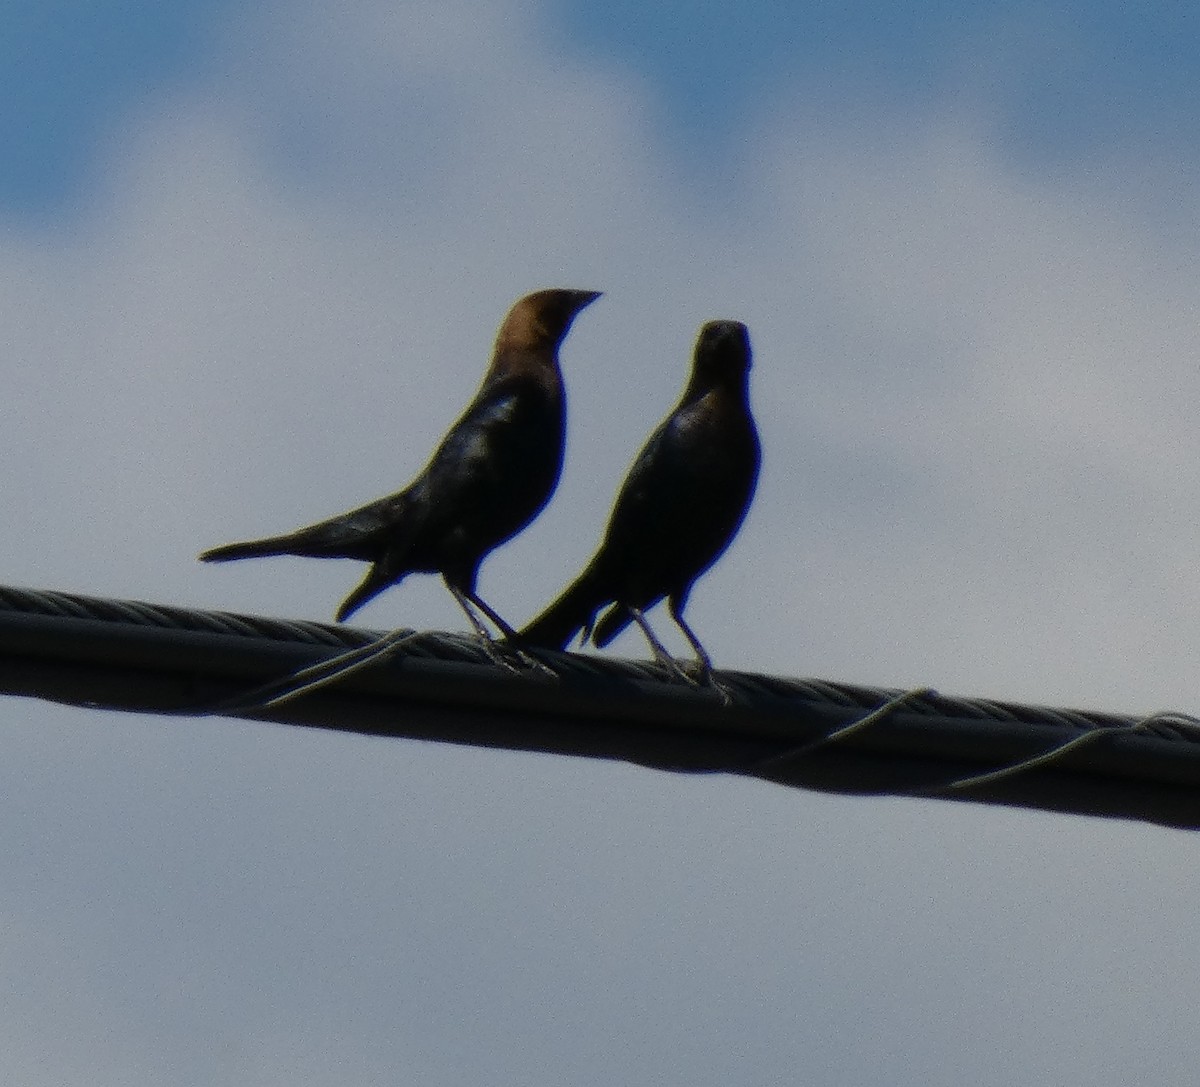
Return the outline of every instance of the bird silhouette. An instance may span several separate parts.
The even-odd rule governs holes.
[[[491,637],[471,606],[478,608],[506,635],[513,630],[476,592],[477,573],[486,554],[525,528],[548,503],[561,473],[565,435],[565,400],[557,352],[578,313],[601,295],[594,291],[547,288],[517,300],[499,328],[492,358],[478,393],[435,450],[424,470],[403,490],[324,521],[279,536],[225,545],[202,553],[200,561],[217,562],[272,555],[354,559],[371,563],[368,573],[335,612],[337,621],[344,621],[376,595],[414,572],[439,573],[480,636]]]
[[[740,321],[720,320],[703,324],[696,345],[691,375],[677,406],[650,437],[634,463],[617,496],[603,541],[589,564],[552,604],[518,634],[518,644],[564,649],[577,634],[603,648],[633,621],[641,627],[658,661],[680,671],[656,637],[643,613],[666,597],[671,615],[695,652],[704,680],[712,682],[711,659],[682,615],[694,583],[725,551],[742,523],[754,493],[761,457],[759,440],[748,402],[748,380],[751,358],[748,330]]]

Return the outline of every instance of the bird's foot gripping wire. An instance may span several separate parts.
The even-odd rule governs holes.
[[[696,662],[691,665],[698,672],[694,684],[701,689],[710,689],[716,693],[723,706],[727,707],[733,704],[733,695],[731,690],[717,680],[711,666],[703,662]]]
[[[712,664],[706,653],[701,651],[694,660],[681,660],[665,655],[655,654],[656,661],[690,686],[699,690],[711,690],[718,696],[725,707],[733,703],[732,691],[717,680]]]
[[[681,662],[672,657],[653,632],[641,609],[630,607],[629,611],[647,639],[656,662],[672,675],[693,688],[712,688],[727,707],[732,701],[731,693],[716,681],[710,658],[688,627],[677,619],[697,655],[695,662]]]
[[[501,616],[475,593],[468,594],[446,581],[447,586],[470,621],[485,652],[493,664],[515,674],[519,674],[525,670],[535,670],[551,676],[557,675],[549,666],[527,653],[521,648],[519,635]],[[503,646],[496,641],[476,613],[475,608],[483,612],[506,638]],[[512,661],[514,657],[525,667],[520,667]]]
[[[535,671],[551,678],[557,678],[558,674],[552,667],[527,650],[506,640],[502,643],[486,635],[483,638],[483,646],[490,659],[497,665],[514,674],[520,675]]]
[[[711,676],[706,674],[702,668],[692,663],[678,660],[656,646],[653,653],[656,663],[676,679],[691,687],[698,688],[711,684]]]

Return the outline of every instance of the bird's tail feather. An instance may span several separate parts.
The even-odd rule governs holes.
[[[624,631],[633,620],[633,615],[627,608],[621,605],[615,605],[603,615],[595,626],[592,636],[593,643],[600,648],[605,647]]]
[[[225,545],[206,551],[199,556],[200,561],[219,562],[254,557],[285,555],[321,558],[347,558],[371,561],[378,552],[377,533],[391,523],[379,509],[380,503],[374,503],[367,507],[305,527],[283,535]],[[399,509],[395,499],[391,499],[393,509]]]
[[[380,593],[400,580],[404,575],[396,575],[388,571],[382,563],[374,563],[358,586],[342,601],[334,617],[337,622],[342,622]]]
[[[519,632],[520,640],[531,645],[560,650],[565,649],[577,634],[590,632],[596,613],[605,602],[602,590],[598,589],[594,578],[585,573],[574,582],[546,609]]]
[[[287,535],[256,540],[232,543],[207,550],[199,556],[199,560],[205,562],[221,562],[253,557],[293,554],[297,553],[291,545],[292,537]]]

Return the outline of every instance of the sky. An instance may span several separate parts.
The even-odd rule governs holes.
[[[698,325],[713,317],[745,320],[756,351],[751,390],[765,451],[758,497],[738,541],[694,591],[688,615],[719,667],[1124,713],[1197,709],[1197,466],[1200,51],[1195,21],[1178,5],[781,3],[664,6],[513,0],[172,5],[65,0],[15,10],[0,50],[0,322],[4,325],[0,542],[8,584],[323,621],[362,573],[354,565],[283,559],[215,567],[194,561],[206,546],[293,528],[396,489],[411,477],[477,386],[499,320],[515,298],[545,285],[604,290],[563,345],[571,425],[565,474],[548,511],[483,565],[480,592],[515,623],[536,613],[592,553],[623,470],[681,389]],[[569,1084],[1191,1084],[1200,1053],[1190,1012],[1200,1003],[1200,939],[1191,930],[1198,844],[1191,834],[1138,824],[928,801],[814,795],[747,780],[682,777],[616,764],[308,732],[236,721],[155,719],[8,700],[0,774],[0,1062],[19,1084]],[[355,617],[364,626],[461,630],[463,619],[436,578],[412,578]],[[612,652],[646,655],[631,633]]]

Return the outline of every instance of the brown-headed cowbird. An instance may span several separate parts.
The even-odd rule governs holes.
[[[512,629],[476,593],[477,570],[488,553],[527,526],[546,505],[560,477],[565,439],[565,403],[557,352],[577,313],[601,295],[595,291],[548,289],[525,296],[512,307],[499,329],[492,359],[479,392],[439,445],[422,473],[406,489],[325,521],[276,537],[226,545],[204,552],[199,559],[212,562],[275,555],[357,559],[373,564],[363,580],[340,605],[335,619],[343,621],[381,591],[414,572],[439,573],[479,634],[489,635],[469,605],[474,604],[508,635]]]
[[[700,331],[691,375],[679,404],[653,433],[633,465],[617,497],[602,544],[588,566],[560,597],[518,634],[518,643],[563,650],[578,633],[603,648],[633,620],[642,628],[659,662],[675,667],[644,618],[644,611],[666,597],[671,614],[695,652],[706,680],[711,680],[711,661],[682,614],[694,582],[722,555],[743,521],[755,489],[760,461],[760,445],[747,398],[751,354],[747,328],[740,322],[725,320],[706,323]]]

